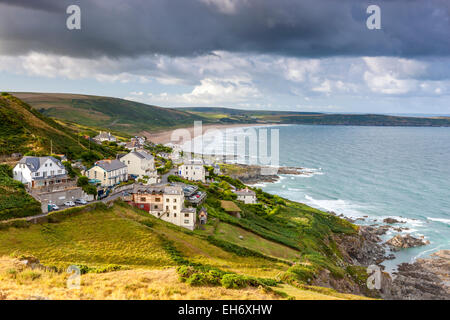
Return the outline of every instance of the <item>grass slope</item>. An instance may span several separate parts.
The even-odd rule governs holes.
[[[364,297],[339,293],[331,289],[317,288],[311,286],[297,287],[286,283],[262,287],[245,286],[237,289],[230,289],[215,285],[189,285],[190,282],[179,282],[175,268],[187,260],[192,264],[244,277],[262,277],[275,280],[291,269],[288,263],[260,256],[238,254],[211,243],[208,239],[212,228],[192,232],[164,222],[151,216],[144,212],[117,202],[113,207],[108,208],[100,204],[90,206],[84,209],[73,209],[51,214],[48,223],[31,224],[24,228],[11,227],[0,231],[0,258],[0,285],[0,294],[9,299],[29,297],[33,295],[65,299],[173,299],[181,298],[206,299],[214,298],[231,299],[274,299],[285,298],[308,299],[360,299]],[[90,272],[82,276],[82,287],[80,291],[66,289],[65,285],[68,275],[64,271],[69,264],[85,265],[88,270],[108,270],[108,266],[114,265],[115,272]],[[36,256],[44,265],[56,267],[61,272],[23,269],[10,257]],[[293,250],[278,244],[271,250]],[[211,219],[212,225],[218,220]]]
[[[180,110],[159,107],[122,99],[87,95],[40,93],[14,93],[14,95],[33,106],[36,109],[48,116],[64,120],[72,121],[76,118],[75,122],[92,127],[106,128],[120,132],[124,132],[130,134],[136,134],[142,131],[155,131],[170,128],[187,126],[191,126],[194,120],[207,120],[199,116]]]
[[[28,194],[25,189],[23,184],[12,179],[12,171],[10,167],[6,165],[0,165],[0,221],[15,218],[37,215],[41,213],[41,204]]]
[[[100,155],[105,156],[115,156],[108,149],[96,144],[91,144],[86,140],[77,136],[76,132],[58,123],[52,119],[42,114],[26,103],[16,97],[6,93],[2,93],[0,97],[0,155],[8,155],[12,153],[19,152],[23,154],[38,155],[46,155],[50,154],[52,144],[54,153],[64,154],[70,158],[76,158],[90,149]]]

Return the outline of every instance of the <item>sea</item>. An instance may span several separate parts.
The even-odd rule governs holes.
[[[227,133],[235,130],[234,134],[224,134],[223,140],[215,139],[214,154],[218,154],[217,150],[221,150],[225,153],[235,141],[234,135],[245,134],[247,129],[259,132],[268,131],[269,151],[271,147],[270,138],[272,131],[275,138],[278,134],[278,161],[280,166],[303,167],[305,174],[299,175],[281,175],[279,180],[273,183],[262,183],[255,185],[267,192],[300,202],[325,211],[329,211],[355,219],[357,224],[366,225],[383,225],[383,219],[390,217],[402,222],[392,226],[406,228],[402,233],[409,233],[416,237],[423,237],[431,242],[427,246],[405,249],[395,253],[395,259],[383,262],[388,271],[394,271],[400,262],[412,262],[418,258],[424,258],[441,249],[450,249],[450,127],[381,127],[359,126],[273,125],[265,127],[237,128],[228,129]],[[386,241],[400,232],[391,229],[382,238]],[[196,137],[192,143],[197,141],[203,137]]]

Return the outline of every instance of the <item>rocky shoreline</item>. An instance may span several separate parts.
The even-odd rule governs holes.
[[[280,175],[284,174],[287,175],[298,175],[311,174],[304,169],[306,168],[296,167],[280,167],[276,168],[272,167],[267,167],[255,165],[233,164],[235,170],[231,171],[224,170],[224,173],[232,177],[233,178],[241,180],[244,184],[270,183],[276,182],[280,179]]]
[[[386,248],[392,248],[392,243],[391,239],[384,243],[379,236],[386,232],[386,227],[392,226],[359,226],[359,239],[354,237],[342,237],[338,242],[341,249],[348,254],[348,256],[354,264],[366,267],[373,265],[378,266],[381,271],[381,286],[377,291],[380,297],[384,299],[395,300],[450,300],[450,250],[442,250],[432,254],[430,258],[424,259],[418,259],[412,263],[403,263],[398,266],[398,270],[390,274],[384,271],[384,267],[380,264],[384,261],[395,258],[393,254],[386,255]],[[426,244],[425,240],[414,238],[410,235],[402,236],[398,235],[392,239],[397,240],[400,238],[404,239],[399,246],[398,250],[403,248]]]
[[[400,234],[409,228],[397,225],[405,222],[392,218],[385,218],[382,225],[359,226],[359,234],[355,236],[346,236],[335,238],[336,242],[345,256],[345,260],[349,263],[363,267],[377,266],[381,272],[381,287],[374,292],[363,286],[356,287],[347,281],[334,281],[326,274],[319,274],[313,285],[332,287],[340,291],[379,297],[391,300],[450,300],[450,250],[442,250],[435,253],[428,259],[418,259],[412,263],[403,263],[398,266],[398,270],[391,274],[385,271],[382,262],[395,258],[394,252],[413,247],[422,246],[430,243],[423,238],[415,238],[409,234],[404,235]],[[246,184],[271,183],[278,181],[281,175],[295,175],[312,174],[301,167],[284,167],[276,168],[247,165],[235,164],[236,172],[227,172],[226,174],[239,179]],[[401,233],[384,242],[380,237],[386,234],[390,230]],[[338,216],[354,223],[369,217],[358,218],[354,220],[343,215]],[[329,213],[336,215],[333,211]]]

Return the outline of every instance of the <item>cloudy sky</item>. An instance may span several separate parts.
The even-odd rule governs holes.
[[[197,106],[228,107],[248,109],[341,112],[356,112],[450,114],[450,1],[444,0],[220,0],[39,0],[0,0],[0,91],[67,92],[119,97],[167,107]],[[75,4],[81,8],[81,30],[67,30],[67,6]],[[368,30],[366,9],[373,3],[381,8],[381,30]]]

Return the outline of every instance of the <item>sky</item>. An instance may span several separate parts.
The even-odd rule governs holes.
[[[450,114],[450,0],[436,0],[235,0],[0,0],[0,91],[55,92],[75,93],[117,97],[165,107],[228,107],[241,109],[373,113]],[[66,23],[70,15],[66,11],[70,5],[78,5],[81,11],[80,20],[81,29],[68,30]],[[366,11],[370,4],[380,7],[381,29],[369,29],[365,21],[372,15]]]

